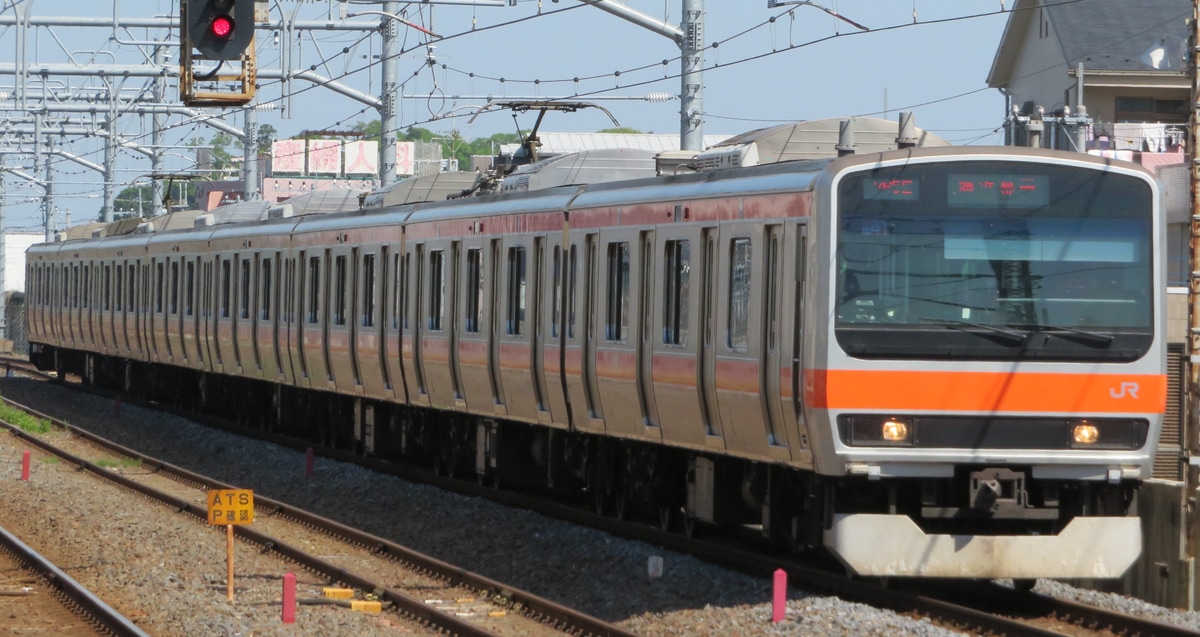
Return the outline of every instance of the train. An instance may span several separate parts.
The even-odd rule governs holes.
[[[735,144],[634,178],[580,182],[573,168],[541,188],[481,189],[473,176],[440,189],[411,186],[406,204],[368,196],[350,210],[303,215],[266,203],[258,216],[197,214],[185,228],[155,230],[153,221],[35,245],[27,251],[27,318],[32,362],[96,386],[206,412],[369,456],[423,461],[444,474],[574,495],[605,515],[634,516],[676,530],[747,529],[786,550],[832,554],[851,573],[869,578],[1119,578],[1142,552],[1137,489],[1150,476],[1167,395],[1163,204],[1155,176],[1136,165],[1088,155],[1030,148],[909,145],[871,152],[829,152],[815,160],[749,152]],[[608,160],[656,165],[661,158],[618,152]]]

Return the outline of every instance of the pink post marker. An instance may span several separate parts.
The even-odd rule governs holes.
[[[774,573],[774,583],[773,608],[772,619],[773,623],[778,623],[784,620],[786,614],[787,592],[787,573],[781,569],[777,569]]]
[[[283,579],[282,608],[282,623],[295,623],[296,595],[296,576],[292,573],[286,573]]]
[[[24,450],[22,458],[22,466],[21,481],[29,481],[30,473],[30,451]]]

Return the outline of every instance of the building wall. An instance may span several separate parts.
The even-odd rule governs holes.
[[[1045,18],[1045,9],[1037,9],[1038,15],[1031,19],[1020,50],[1013,66],[1012,79],[1007,91],[1017,107],[1030,100],[1044,107],[1048,113],[1063,104],[1066,91],[1074,88],[1074,78],[1069,76],[1065,59],[1051,24],[1048,35],[1042,23]]]

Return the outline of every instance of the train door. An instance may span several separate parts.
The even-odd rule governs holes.
[[[656,405],[653,378],[653,343],[652,339],[656,290],[654,283],[655,246],[654,231],[644,231],[640,238],[640,253],[637,264],[640,282],[638,294],[639,306],[635,345],[637,391],[641,412],[644,435],[652,439],[662,440],[662,433]]]
[[[545,389],[545,407],[549,412],[551,422],[566,427],[570,424],[565,398],[567,389],[564,371],[565,332],[563,319],[566,255],[561,239],[551,235],[548,239],[548,248],[551,254],[546,272],[541,276],[546,283],[541,290],[539,333],[537,337],[538,356],[542,365],[542,382]]]
[[[788,443],[783,421],[781,375],[784,370],[781,359],[780,336],[783,289],[784,272],[782,260],[783,227],[778,225],[768,225],[765,230],[764,278],[762,311],[760,319],[762,362],[760,369],[760,392],[767,444],[773,447],[787,447]]]
[[[269,282],[270,262],[263,259],[262,253],[256,252],[253,259],[251,277],[253,284],[247,285],[248,301],[248,314],[249,340],[254,362],[254,368],[260,375],[264,372],[259,337],[260,329],[263,323],[262,311],[267,308],[267,304],[263,298],[264,282]]]
[[[321,341],[320,346],[324,368],[324,380],[327,385],[334,382],[335,377],[331,354],[330,330],[334,319],[331,298],[334,293],[335,285],[344,285],[343,277],[339,277],[339,281],[335,282],[332,275],[334,270],[332,249],[325,249],[324,254],[324,266],[320,277],[325,283],[320,292],[320,305],[317,314],[320,318],[320,326]],[[344,313],[344,306],[338,310]],[[344,273],[344,264],[342,269]]]
[[[185,352],[189,349],[195,353],[195,359],[194,366],[203,367],[205,360],[197,336],[199,334],[198,325],[197,299],[196,295],[197,287],[197,271],[200,266],[200,259],[187,259],[184,271],[185,282],[183,290],[183,296],[184,310],[182,319],[184,327],[184,344]]]
[[[390,249],[386,244],[380,247],[378,262],[378,299],[379,315],[376,320],[377,330],[377,345],[378,361],[384,393],[394,397],[394,387],[392,377],[392,369],[387,358],[389,331],[389,327],[394,319],[391,311],[395,295],[392,289],[392,283],[394,276],[392,269],[392,257]]]
[[[168,331],[174,342],[173,346],[177,351],[181,364],[188,365],[188,356],[184,334],[184,314],[180,302],[180,294],[182,285],[185,260],[182,256],[171,261],[170,279],[169,313],[172,326]]]
[[[503,320],[500,310],[501,288],[501,241],[496,239],[491,241],[490,254],[490,260],[487,280],[491,282],[489,293],[488,308],[488,319],[489,323],[488,336],[488,359],[489,379],[492,391],[493,407],[496,413],[505,414],[505,410],[501,377],[500,360],[500,332],[502,328]]]
[[[582,367],[586,405],[589,419],[603,420],[604,416],[601,407],[598,380],[596,372],[596,359],[598,307],[597,299],[599,280],[599,237],[595,234],[588,234],[585,241],[586,250],[584,272],[583,319],[585,323],[583,338]]]
[[[697,384],[701,395],[702,421],[708,446],[719,449],[724,448],[724,435],[716,399],[715,374],[715,363],[717,355],[716,330],[716,306],[719,291],[717,287],[719,261],[717,251],[718,229],[714,227],[702,229],[702,253],[700,266],[700,322],[702,333],[699,345],[698,380]]]
[[[424,263],[426,250],[424,244],[414,246],[415,273],[413,273],[414,279],[414,308],[415,316],[412,322],[414,371],[417,385],[417,393],[421,395],[425,401],[428,401],[428,394],[424,371],[424,351],[422,342],[424,333],[422,322],[424,304],[425,288],[424,278],[426,270]]]
[[[366,317],[361,316],[362,310],[363,296],[360,292],[360,286],[363,282],[362,255],[360,249],[356,247],[351,249],[349,268],[349,280],[341,283],[343,290],[350,292],[349,309],[343,317],[343,321],[348,327],[349,362],[354,391],[361,391],[363,387],[363,379],[359,356],[360,352],[359,346],[360,326],[369,327],[369,323],[365,322]],[[371,259],[375,258],[372,253]]]
[[[807,245],[808,229],[806,225],[796,225],[793,237],[785,237],[785,247],[789,241],[795,241],[795,251],[790,251],[794,261],[790,268],[784,267],[792,272],[791,283],[791,304],[784,313],[780,332],[786,336],[782,348],[785,355],[790,357],[791,363],[787,368],[790,373],[789,383],[782,389],[786,390],[781,398],[782,426],[787,429],[792,460],[811,465],[812,457],[809,447],[808,427],[803,403],[802,368],[802,348],[805,336],[804,324]],[[789,251],[784,249],[784,257],[788,256]],[[794,422],[794,430],[790,425]]]
[[[531,370],[532,354],[531,335],[532,316],[528,314],[531,294],[529,268],[530,253],[528,238],[505,239],[503,289],[502,293],[503,323],[499,348],[500,384],[502,388],[506,414],[528,420],[537,421],[536,391]]]
[[[297,309],[298,302],[297,261],[289,253],[281,256],[282,276],[280,283],[278,319],[276,323],[276,349],[280,358],[280,369],[288,384],[298,385],[296,327],[299,315]]]
[[[543,310],[545,295],[545,261],[546,237],[535,237],[533,245],[533,266],[530,270],[529,305],[525,315],[532,318],[532,325],[529,331],[530,345],[530,366],[535,407],[539,421],[550,422],[551,418],[550,407],[547,401],[547,388],[544,371],[544,338],[545,318]]]
[[[449,350],[448,354],[453,398],[456,406],[460,408],[465,406],[465,397],[459,347],[459,341],[462,327],[459,306],[461,290],[461,269],[462,247],[460,241],[452,241],[450,248],[449,275],[448,280],[450,289],[446,297],[450,307],[446,309],[450,321],[449,336]]]

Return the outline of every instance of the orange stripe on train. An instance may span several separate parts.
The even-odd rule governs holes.
[[[874,371],[841,370],[804,370],[805,399],[809,407],[846,410],[913,411],[1119,413],[1164,413],[1166,406],[1167,377],[1163,375],[1137,374],[1090,374],[1050,373]]]

